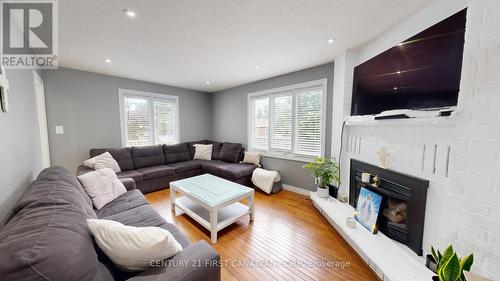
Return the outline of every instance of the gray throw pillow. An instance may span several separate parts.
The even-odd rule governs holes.
[[[239,159],[240,152],[242,147],[242,144],[236,143],[231,143],[225,142],[222,146],[220,153],[220,160],[231,163],[237,163]]]

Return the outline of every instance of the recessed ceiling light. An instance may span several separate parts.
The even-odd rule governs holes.
[[[327,41],[327,43],[332,44],[335,40],[335,38],[329,38]]]
[[[397,74],[401,74],[401,71],[397,71]]]
[[[106,64],[107,63],[111,63],[111,59],[105,59]]]
[[[124,9],[123,12],[126,16],[130,18],[134,18],[136,17],[136,13],[132,10],[128,9]]]
[[[210,85],[212,83],[210,81],[206,81],[205,83],[206,85]]]
[[[259,65],[253,65],[253,66],[254,69],[258,69],[259,67]]]
[[[399,88],[397,87],[392,88],[395,90],[396,90]]]

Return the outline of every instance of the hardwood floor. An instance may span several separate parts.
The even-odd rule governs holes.
[[[320,214],[315,208],[308,197],[284,190],[277,195],[266,195],[260,192],[255,193],[255,221],[250,223],[247,216],[234,224],[219,232],[217,244],[211,246],[220,254],[223,262],[222,273],[222,280],[378,280],[376,276],[362,260]],[[157,192],[146,194],[146,198],[152,205],[166,220],[175,224],[193,241],[204,240],[210,243],[210,232],[185,215],[175,216],[169,208],[170,189],[165,189]]]

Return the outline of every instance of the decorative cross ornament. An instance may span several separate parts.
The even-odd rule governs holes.
[[[390,155],[385,147],[382,147],[380,151],[377,152],[380,158],[380,164],[379,166],[385,169],[386,167],[387,169],[387,160]]]
[[[4,66],[0,66],[0,110],[7,112],[9,111],[8,101],[9,81],[7,80],[6,73]]]

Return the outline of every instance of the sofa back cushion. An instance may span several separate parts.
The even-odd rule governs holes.
[[[190,160],[190,155],[188,145],[188,143],[179,143],[181,144],[171,145],[163,145],[163,151],[166,163],[166,164],[170,164],[180,162],[186,161]]]
[[[0,276],[5,280],[110,280],[111,275],[104,270],[99,262],[92,236],[86,222],[87,218],[96,218],[95,213],[89,214],[86,208],[87,202],[81,195],[77,187],[72,184],[78,181],[68,172],[56,167],[57,168],[49,168],[42,172],[38,178],[21,198],[16,207],[20,208],[0,232],[0,253],[9,253],[0,255]]]
[[[165,165],[165,160],[162,145],[154,145],[150,146],[136,146],[132,147],[132,156],[134,164],[135,169],[160,165]]]
[[[240,151],[238,162],[240,162],[244,160],[244,157],[245,149],[242,147]]]
[[[89,155],[90,153],[90,158],[92,158],[101,154],[105,152],[109,152],[116,161],[117,161],[119,166],[122,171],[133,170],[134,166],[131,153],[131,148],[127,147],[125,148],[116,149],[112,148],[94,148],[90,150]]]
[[[91,199],[84,190],[76,176],[63,168],[55,166],[46,169],[41,172],[35,181],[30,186],[17,202],[12,210],[9,220],[7,222],[24,208],[31,205],[35,205],[50,194],[53,196],[58,196],[66,202],[70,203],[73,207],[80,209],[83,212],[92,217],[96,217]]]
[[[211,144],[213,145],[212,150],[212,157],[211,155],[212,160],[220,160],[220,154],[222,147],[223,143],[209,140],[208,142],[207,140],[207,144]]]
[[[190,159],[194,159],[195,149],[194,145],[197,144],[208,144],[208,140],[198,140],[200,141],[188,142],[188,146],[190,157]]]
[[[220,154],[220,160],[231,163],[236,163],[239,161],[242,148],[242,144],[240,143],[231,143],[225,142],[222,146]]]

